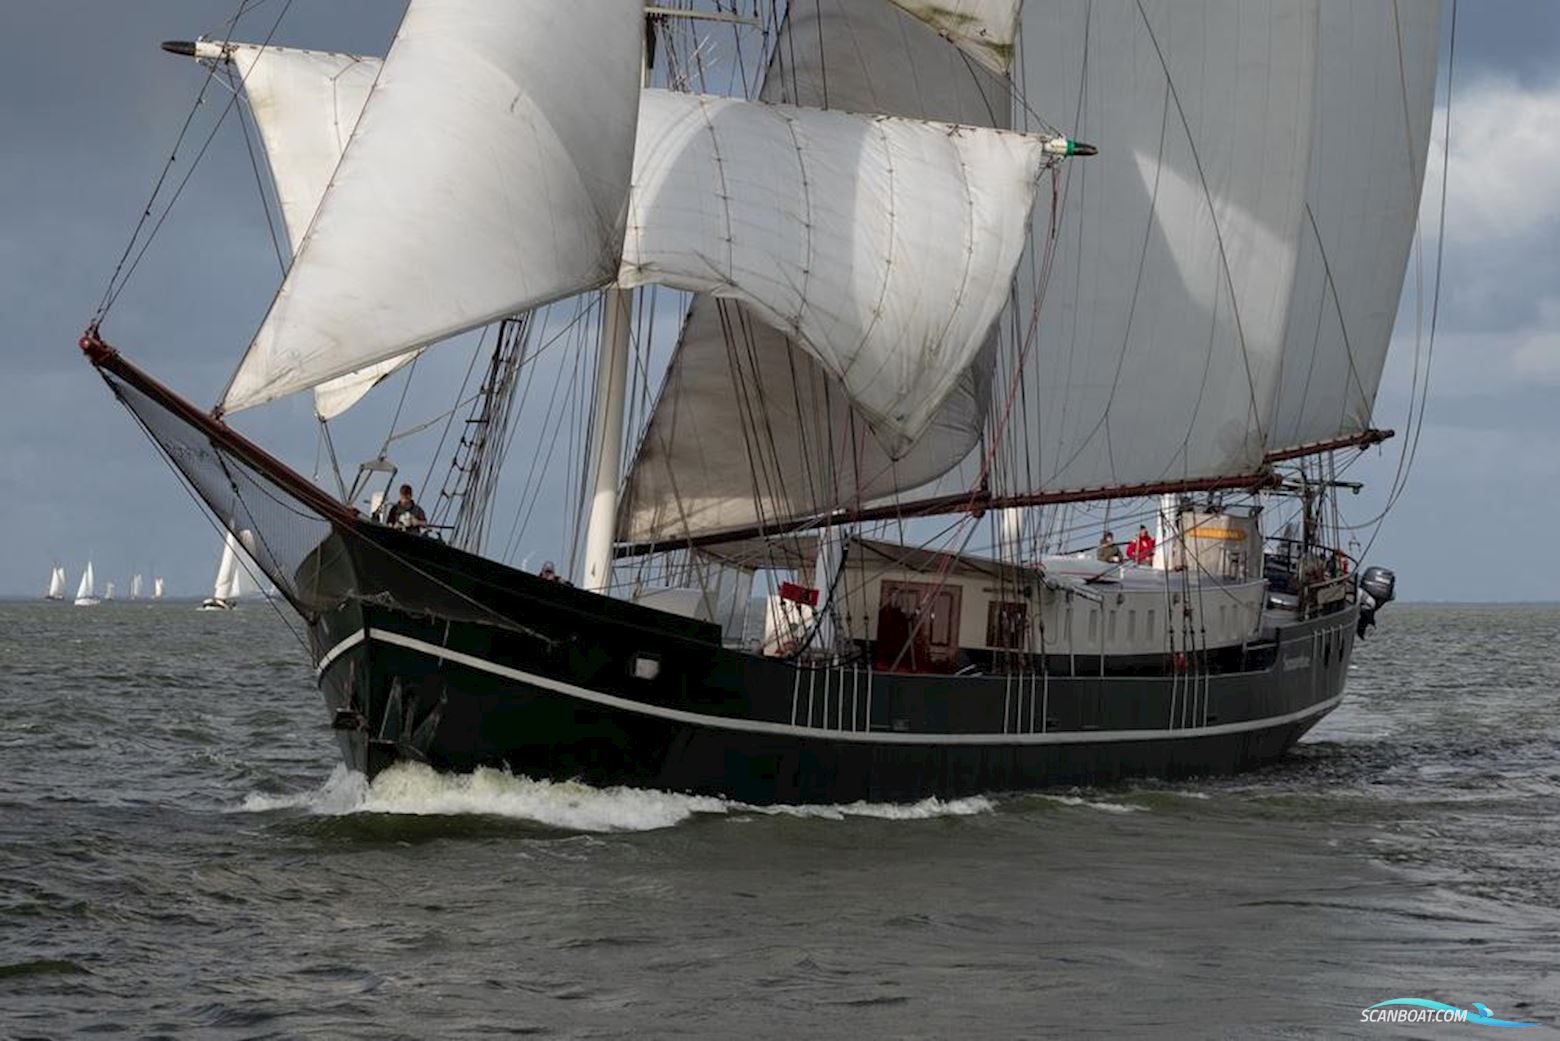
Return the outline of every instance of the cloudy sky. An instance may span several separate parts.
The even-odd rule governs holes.
[[[172,593],[197,594],[209,588],[218,550],[212,530],[74,349],[201,82],[199,68],[161,53],[157,41],[219,31],[233,4],[206,0],[11,0],[0,7],[0,492],[6,531],[0,550],[0,595],[37,595],[54,560],[76,574],[90,553],[101,576],[125,583],[132,571],[166,574]],[[1480,0],[1461,4],[1453,107],[1445,269],[1427,412],[1407,489],[1385,522],[1371,557],[1397,568],[1406,597],[1437,600],[1555,600],[1560,571],[1550,540],[1560,509],[1560,5],[1551,0]],[[261,316],[277,281],[277,267],[242,138],[231,123],[219,135],[111,316],[106,332],[128,353],[201,404],[214,401]],[[295,0],[276,42],[382,55],[402,7],[386,0]],[[240,425],[309,472],[318,445],[307,403],[300,400],[245,416]],[[1414,375],[1416,331],[1408,298],[1377,411],[1377,425],[1404,429]],[[449,405],[471,349],[451,346],[421,374],[403,416],[431,416]],[[559,556],[567,507],[560,495],[512,534],[517,558]],[[377,448],[387,422],[383,411],[342,421],[337,440],[346,468]],[[1401,437],[1353,467],[1350,475],[1385,489],[1398,465]],[[1369,520],[1382,506],[1379,490],[1345,502],[1349,517]],[[521,429],[521,454],[548,445],[546,429]],[[429,456],[410,451],[405,470],[420,480]],[[199,135],[174,167],[175,184],[188,169]],[[1433,199],[1442,177],[1439,159],[1432,160],[1427,196]],[[263,31],[278,3],[269,3],[248,24]],[[1426,285],[1434,272],[1434,252],[1426,252]]]

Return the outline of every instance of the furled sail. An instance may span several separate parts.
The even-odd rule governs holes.
[[[1439,41],[1439,2],[1411,4],[1323,3],[1320,9],[1313,139],[1306,195],[1307,219],[1301,230],[1299,261],[1285,344],[1276,411],[1267,442],[1272,452],[1325,442],[1367,430],[1392,331],[1417,217],[1433,108]]]
[[[1021,0],[947,0],[941,3],[924,2],[920,0],[892,0],[896,5],[930,25],[993,72],[1006,74],[1012,61],[1019,11]]]
[[[289,252],[295,252],[311,222],[382,67],[382,59],[345,54],[233,43],[226,49],[240,77],[259,133],[279,202]],[[315,386],[315,412],[328,420],[350,409],[368,390],[418,354],[412,351]]]
[[[966,369],[920,439],[897,456],[852,401],[844,385],[795,341],[770,327],[739,302],[697,295],[627,480],[618,534],[622,541],[665,542],[689,535],[811,516],[923,485],[957,465],[978,442],[988,409],[993,343]],[[964,56],[934,31],[891,4],[818,0],[789,7],[760,97],[769,102],[1002,127],[1009,121],[1008,83]]]
[[[412,0],[365,109],[277,298],[224,396],[227,412],[250,407],[389,359],[498,318],[605,283],[616,274],[626,211],[640,88],[642,5],[634,0],[596,0],[588,5],[519,0],[494,5],[475,0]]]
[[[1025,226],[1046,152],[1042,138],[989,129],[744,102],[736,99],[646,90],[640,118],[643,133],[620,284],[658,283],[742,301],[759,319],[791,336],[843,382],[852,400],[898,452],[919,439],[980,348],[1007,298],[1011,279],[1025,245]]]
[[[1027,101],[1099,148],[1100,160],[1068,165],[1055,201],[1036,206],[1034,244],[1040,251],[1054,219],[1056,260],[1048,279],[1019,277],[1018,319],[1027,328],[1044,299],[1025,357],[1021,403],[1002,438],[1003,461],[992,481],[998,494],[1120,489],[1163,481],[1193,481],[1257,473],[1263,464],[1296,268],[1310,157],[1318,11],[1316,0],[1053,0],[1024,6],[1020,60]]]

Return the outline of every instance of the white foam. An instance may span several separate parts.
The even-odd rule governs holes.
[[[767,814],[839,820],[854,816],[891,820],[921,820],[950,816],[967,816],[993,811],[994,805],[987,797],[975,796],[949,800],[943,800],[933,797],[909,804],[855,802],[850,804],[824,805],[785,805],[755,806],[737,803],[728,804],[731,810]]]
[[[754,806],[717,798],[624,787],[598,788],[576,782],[539,781],[493,769],[480,769],[470,774],[442,774],[420,764],[401,763],[384,770],[370,785],[363,776],[338,765],[319,790],[287,795],[250,794],[239,808],[246,813],[297,810],[329,817],[363,813],[433,816],[481,815],[518,819],[571,830],[597,832],[646,831],[674,826],[700,814],[764,814],[835,820],[858,817],[892,820],[917,820],[991,812],[994,804],[984,796],[947,800],[929,798],[912,804],[858,803],[840,805]]]
[[[1142,811],[1143,807],[1133,805],[1097,800],[1090,800],[1077,796],[1053,795],[1041,794],[1037,797],[1071,807],[1082,807],[1103,812],[1123,814]]]

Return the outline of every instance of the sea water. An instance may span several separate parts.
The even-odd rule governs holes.
[[[101,1033],[138,1037],[766,1037],[853,1038],[1470,1036],[1496,1027],[1363,1023],[1361,1009],[1389,998],[1420,997],[1540,1025],[1520,1036],[1545,1036],[1560,1019],[1560,607],[1389,606],[1374,637],[1357,648],[1345,702],[1282,764],[1237,778],[881,805],[756,808],[707,797],[536,781],[491,770],[454,778],[403,765],[368,783],[342,769],[307,659],[287,621],[260,603],[227,614],[123,600],[87,611],[62,604],[0,604],[0,1037],[56,1037]]]

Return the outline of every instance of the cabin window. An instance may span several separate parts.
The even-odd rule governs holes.
[[[1071,644],[1073,637],[1073,610],[1070,606],[1065,609],[1064,618],[1064,637],[1067,643]]]
[[[1117,620],[1118,612],[1112,609],[1108,615],[1108,640],[1113,643],[1117,640]]]
[[[1098,635],[1098,611],[1091,609],[1088,613],[1087,639],[1092,642],[1096,640]]]
[[[991,601],[988,606],[987,646],[1002,649],[1020,649],[1025,646],[1027,629],[1027,604],[1022,602]]]
[[[1134,610],[1129,610],[1127,614],[1128,619],[1127,636],[1129,641],[1135,642],[1137,638],[1136,619],[1138,613]]]
[[[1145,639],[1150,638],[1156,632],[1155,623],[1155,610],[1149,610],[1146,615],[1145,632]]]

